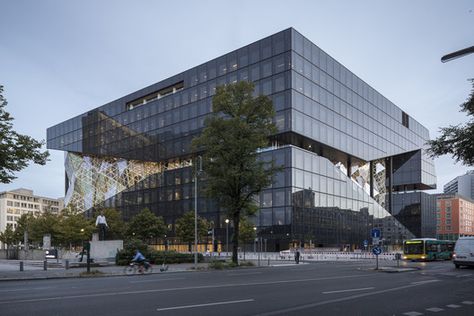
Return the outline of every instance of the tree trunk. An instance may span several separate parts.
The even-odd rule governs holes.
[[[233,238],[232,243],[233,241],[232,261],[233,263],[238,264],[238,248],[239,232],[240,212],[241,211],[235,211],[233,215],[233,222],[234,226],[233,233]]]

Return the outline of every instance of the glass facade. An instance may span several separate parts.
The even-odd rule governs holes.
[[[204,120],[212,111],[212,98],[218,86],[245,80],[255,83],[255,95],[268,95],[272,100],[276,111],[275,122],[279,132],[271,138],[272,147],[262,150],[261,158],[274,160],[285,169],[275,176],[272,186],[262,191],[256,199],[261,209],[252,219],[258,228],[258,233],[269,241],[269,249],[277,250],[286,248],[297,240],[325,246],[344,245],[361,246],[373,226],[381,228],[387,243],[400,243],[403,238],[419,237],[390,214],[394,207],[394,195],[406,191],[435,188],[436,180],[433,163],[422,150],[429,136],[425,128],[295,30],[290,28],[133,93],[52,127],[47,130],[48,148],[66,151],[80,157],[88,157],[106,162],[112,159],[156,164],[157,172],[141,174],[143,177],[120,188],[88,209],[101,206],[116,207],[128,218],[145,207],[162,216],[170,226],[185,212],[193,209],[194,197],[193,183],[191,141],[204,128]],[[218,239],[225,234],[224,215],[217,204],[202,194],[205,181],[205,172],[199,183],[198,212],[216,224]],[[69,185],[67,194],[79,200],[84,193],[78,192],[77,186]],[[68,172],[68,184],[76,176]],[[93,190],[100,189],[91,184]]]

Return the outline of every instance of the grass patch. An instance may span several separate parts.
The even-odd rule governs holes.
[[[241,267],[255,266],[253,262],[247,261],[242,261],[237,264],[233,262],[227,262],[220,260],[214,260],[209,263],[208,267],[211,269],[219,270],[236,268]]]
[[[101,271],[97,270],[93,270],[89,272],[86,271],[79,274],[80,277],[95,277],[104,275],[105,274]]]

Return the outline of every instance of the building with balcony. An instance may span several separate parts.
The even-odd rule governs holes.
[[[261,159],[273,160],[285,168],[274,177],[273,185],[255,197],[261,210],[251,219],[257,227],[259,236],[268,239],[268,250],[286,249],[295,242],[325,246],[349,245],[356,249],[370,237],[371,228],[380,228],[386,244],[399,244],[403,239],[417,237],[421,229],[412,232],[404,222],[391,214],[396,208],[394,194],[435,188],[436,178],[433,162],[421,150],[429,136],[426,128],[294,29],[289,28],[101,106],[49,128],[47,132],[47,148],[66,151],[66,202],[89,214],[94,208],[111,207],[119,209],[126,220],[145,207],[162,217],[173,230],[176,219],[194,208],[193,157],[199,154],[191,151],[191,140],[202,132],[206,118],[212,111],[212,99],[217,87],[245,80],[255,83],[255,95],[266,95],[272,100],[276,113],[274,121],[279,131],[269,139],[269,147],[261,150]],[[217,203],[203,194],[204,181],[199,181],[198,214],[215,223],[217,239],[225,240],[225,216]]]

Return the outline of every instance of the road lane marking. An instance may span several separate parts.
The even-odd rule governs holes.
[[[32,288],[28,288],[14,289],[0,290],[0,292],[6,293],[4,292],[11,292],[24,291],[39,290],[43,290],[53,288],[50,286],[48,287],[44,287]]]
[[[422,315],[424,314],[414,311],[409,312],[403,313],[403,315],[411,316],[415,316]]]
[[[334,291],[330,291],[322,292],[322,294],[326,294],[341,293],[346,292],[359,291],[370,290],[375,288],[373,287],[369,287],[365,288],[351,289],[340,290]]]
[[[448,306],[446,307],[453,308],[459,308],[462,306],[454,304],[450,304],[445,306]]]
[[[468,305],[473,305],[474,303],[474,302],[470,301],[464,301],[460,303]]]
[[[431,307],[433,308],[428,308],[425,310],[432,312],[437,312],[444,311],[444,309],[436,307]]]
[[[232,273],[226,274],[229,276],[242,276],[251,275],[262,274],[262,272],[254,272],[250,273]]]
[[[121,295],[125,295],[142,294],[164,292],[188,290],[206,289],[223,288],[242,286],[268,285],[277,284],[283,284],[307,282],[326,280],[353,278],[366,278],[372,274],[362,274],[360,275],[352,275],[340,276],[326,277],[292,280],[286,280],[262,282],[244,283],[233,283],[214,285],[193,286],[185,287],[143,290],[129,291],[117,292],[95,293],[76,295],[70,295],[51,297],[31,299],[4,300],[0,300],[0,304],[6,304],[23,303],[43,301],[51,301],[67,299],[75,299],[93,297],[103,297]]]
[[[210,303],[200,304],[191,305],[181,306],[172,307],[164,308],[158,308],[157,311],[165,311],[170,310],[183,309],[201,307],[212,306],[219,305],[232,304],[249,302],[253,302],[255,300],[253,299],[244,299],[246,300],[227,301]]]
[[[141,283],[154,282],[158,282],[172,280],[183,280],[187,278],[165,278],[167,279],[163,278],[165,279],[161,279],[145,280],[133,281],[129,281],[129,283]]]
[[[439,282],[441,280],[433,279],[431,280],[427,280],[423,281],[413,282],[410,284],[415,285],[421,285],[435,282]]]
[[[283,315],[319,306],[342,302],[364,297],[391,292],[407,289],[419,286],[426,284],[425,282],[421,284],[411,284],[382,290],[365,293],[334,299],[307,304],[289,308],[282,309],[264,313],[258,314],[258,316]],[[421,314],[414,314],[417,315],[423,315]]]

